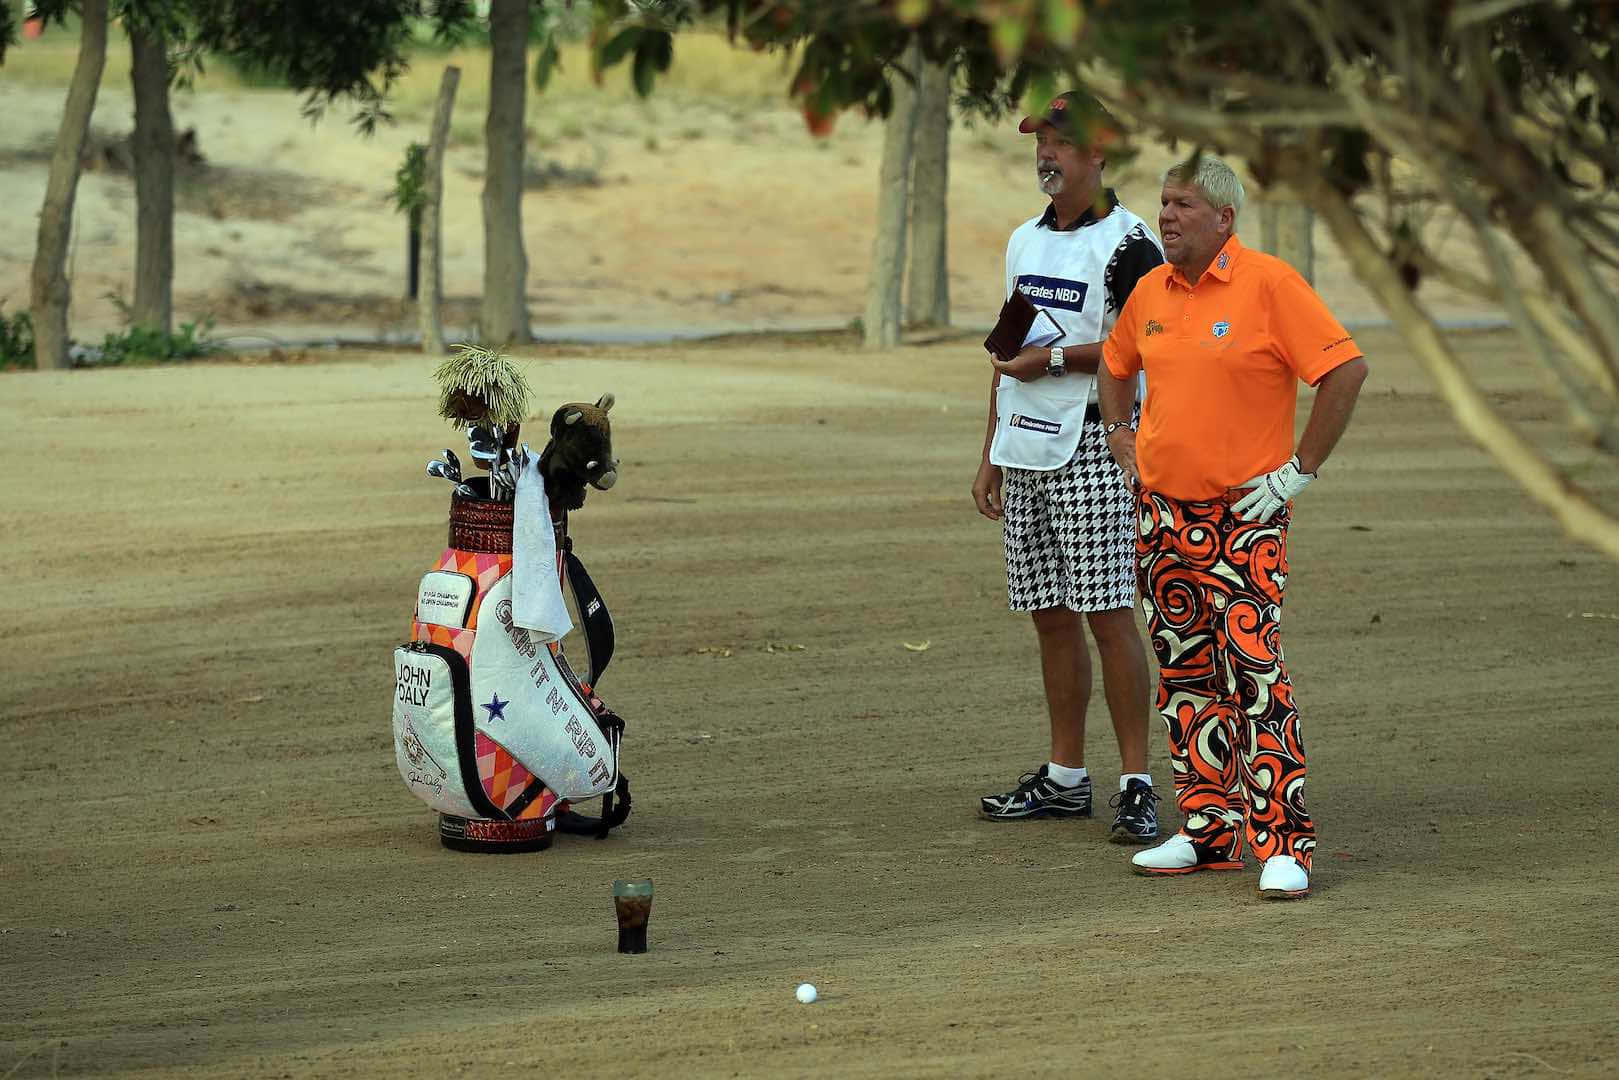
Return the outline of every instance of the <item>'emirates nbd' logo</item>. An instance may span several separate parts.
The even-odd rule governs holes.
[[[1020,275],[1014,285],[1038,306],[1067,309],[1077,312],[1082,311],[1088,291],[1087,283],[1064,279],[1034,275]]]
[[[1009,421],[1010,426],[1043,434],[1052,435],[1060,434],[1062,430],[1062,424],[1053,421],[1028,416],[1021,414],[1013,414]]]

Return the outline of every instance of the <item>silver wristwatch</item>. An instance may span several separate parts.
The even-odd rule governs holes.
[[[1046,371],[1047,377],[1062,377],[1066,372],[1063,346],[1053,346],[1050,350],[1050,359]]]

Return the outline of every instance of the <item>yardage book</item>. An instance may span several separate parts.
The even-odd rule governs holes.
[[[1004,362],[1012,360],[1030,339],[1037,322],[1041,323],[1038,337],[1053,341],[1063,337],[1064,330],[1047,311],[1034,305],[1021,290],[1014,289],[1000,310],[996,324],[984,342],[985,349]]]

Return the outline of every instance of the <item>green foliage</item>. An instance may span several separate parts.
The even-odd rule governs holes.
[[[598,42],[598,46],[593,52],[593,72],[598,84],[607,70],[615,66],[627,57],[632,57],[632,83],[638,95],[646,97],[652,88],[646,79],[651,70],[650,63],[641,59],[641,50],[647,38],[661,32],[637,25],[624,28]]]
[[[200,322],[181,323],[176,333],[165,333],[158,329],[138,325],[129,327],[123,333],[107,335],[99,349],[98,365],[151,364],[192,360],[221,352],[221,346],[210,337],[215,322],[210,318]]]
[[[408,65],[409,53],[427,41],[434,47],[445,48],[488,40],[487,22],[479,18],[472,0],[219,0],[206,3],[191,0],[196,23],[192,38],[195,44],[305,94],[304,113],[314,120],[340,98],[357,104],[353,122],[364,133],[371,133],[377,123],[388,120],[387,97]],[[530,36],[540,46],[533,76],[541,89],[558,64],[557,36],[578,32],[582,24],[581,7],[566,0],[530,0]]]
[[[1185,0],[1121,3],[1116,0],[890,0],[595,0],[594,73],[627,63],[637,92],[647,94],[667,64],[672,32],[701,20],[722,17],[732,42],[762,51],[796,50],[797,66],[787,92],[801,102],[811,131],[823,133],[843,108],[887,115],[894,80],[913,78],[900,61],[913,40],[928,59],[954,67],[959,106],[990,116],[1039,105],[1096,75],[1133,120],[1160,135],[1243,154],[1260,182],[1322,178],[1347,195],[1371,189],[1412,154],[1389,137],[1388,122],[1423,117],[1402,138],[1432,145],[1420,132],[1430,117],[1445,128],[1451,176],[1492,176],[1489,184],[1529,210],[1542,176],[1561,192],[1619,193],[1619,9],[1609,0],[1457,5],[1451,0],[1258,0],[1237,5]],[[1358,96],[1389,112],[1380,125],[1349,106]],[[1570,201],[1567,212],[1590,218],[1589,206]],[[1601,223],[1604,237],[1619,238],[1619,225]],[[1447,202],[1455,192],[1439,188],[1431,194]]]
[[[26,311],[20,311],[7,317],[0,302],[0,370],[17,368],[32,369],[36,367],[33,329],[30,314]]]
[[[413,217],[420,214],[426,199],[426,144],[412,143],[407,146],[404,158],[395,175],[395,185],[390,197],[395,210]]]
[[[563,42],[582,39],[589,30],[588,5],[576,4],[569,0],[530,0],[530,42],[536,47],[532,75],[536,92],[543,92],[549,85],[553,75],[561,69],[560,47]]]
[[[7,49],[15,45],[18,40],[18,28],[10,0],[0,0],[0,63],[4,62]]]
[[[672,63],[675,31],[695,22],[697,5],[679,0],[640,0],[630,3],[603,3],[598,6],[598,21],[592,33],[592,74],[599,85],[606,71],[628,60],[632,84],[638,96],[647,97],[653,92],[657,76],[668,71]]]
[[[230,70],[243,87],[254,89],[286,89],[291,86],[287,72],[271,59],[262,59],[249,54],[227,54],[220,58],[222,64]]]
[[[534,60],[533,75],[534,85],[537,92],[543,92],[549,84],[553,74],[560,69],[560,57],[556,36],[551,33],[545,33]]]
[[[160,33],[168,44],[178,83],[188,85],[201,70],[203,55],[211,55],[234,68],[244,85],[291,88],[305,94],[304,114],[314,120],[339,99],[356,103],[355,125],[366,134],[387,117],[387,95],[407,65],[409,51],[424,35],[440,46],[452,46],[481,24],[472,0],[122,0],[109,0],[109,17]],[[33,0],[33,10],[45,20],[62,25],[77,9],[77,0]],[[15,34],[12,0],[0,0],[0,62]]]
[[[304,112],[313,119],[322,115],[326,107],[342,97],[359,106],[353,122],[366,134],[387,117],[386,95],[405,68],[407,51],[422,18],[430,21],[437,37],[452,41],[476,17],[470,0],[308,0],[220,0],[194,6],[196,42],[214,53],[244,61],[284,78],[285,84],[306,94]]]

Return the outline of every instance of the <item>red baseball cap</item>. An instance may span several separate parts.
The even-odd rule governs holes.
[[[1106,142],[1118,131],[1118,124],[1102,105],[1088,94],[1071,90],[1055,97],[1040,114],[1025,116],[1018,126],[1019,133],[1032,134],[1043,124],[1049,124],[1065,135],[1088,139],[1093,142]]]

